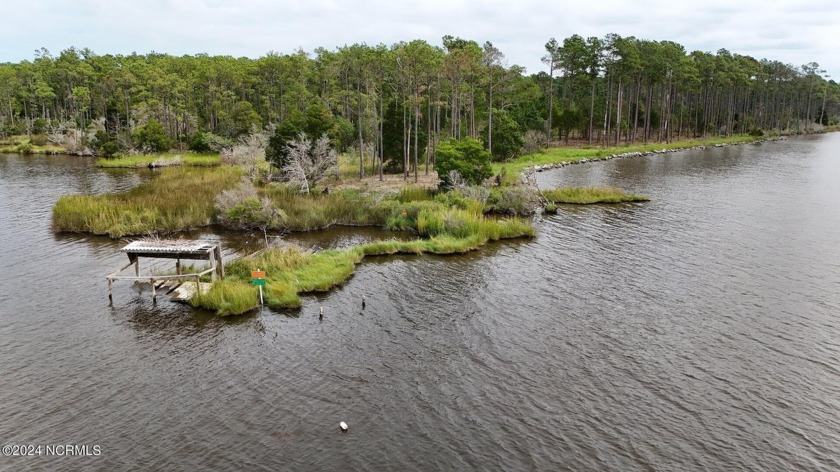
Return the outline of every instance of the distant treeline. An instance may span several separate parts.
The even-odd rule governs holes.
[[[521,66],[507,65],[502,52],[491,44],[445,36],[440,48],[419,40],[386,46],[356,45],[289,54],[270,53],[257,59],[201,55],[176,57],[165,54],[97,55],[89,49],[66,49],[56,56],[42,48],[32,61],[0,65],[0,137],[21,134],[39,135],[74,130],[88,147],[109,153],[138,148],[147,135],[162,130],[173,147],[206,147],[210,142],[232,140],[255,129],[318,117],[326,122],[333,142],[345,149],[352,146],[399,166],[432,150],[442,138],[480,137],[493,152],[495,129],[531,134],[550,133],[553,140],[573,138],[597,145],[767,131],[809,131],[840,117],[840,85],[825,79],[817,63],[798,66],[731,53],[723,48],[715,53],[695,51],[688,53],[682,45],[669,41],[653,41],[611,34],[602,38],[573,35],[560,42],[551,39],[544,47],[545,70],[527,75]]]

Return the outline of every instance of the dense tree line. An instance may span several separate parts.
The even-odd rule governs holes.
[[[723,49],[714,53],[686,50],[678,43],[609,35],[602,38],[573,35],[561,41],[550,39],[543,50],[546,70],[526,76],[524,68],[508,64],[495,45],[445,35],[441,48],[420,40],[385,46],[356,45],[287,54],[270,53],[257,59],[201,55],[176,57],[165,54],[98,55],[87,49],[70,48],[55,56],[42,48],[32,61],[0,65],[0,135],[22,134],[73,137],[72,146],[87,146],[104,155],[126,150],[158,150],[170,147],[212,150],[231,143],[255,129],[271,128],[273,136],[268,155],[282,167],[285,143],[302,131],[317,135],[327,134],[334,147],[358,155],[360,175],[366,162],[381,171],[428,172],[436,148],[450,139],[477,138],[496,160],[508,159],[546,132],[551,140],[576,140],[603,145],[643,141],[664,141],[695,136],[772,131],[807,132],[840,117],[840,87],[815,63],[798,66],[736,54]]]

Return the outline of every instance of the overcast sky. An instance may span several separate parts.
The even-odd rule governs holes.
[[[694,0],[690,2],[647,0],[549,1],[531,0],[479,1],[446,0],[400,1],[370,0],[362,2],[331,0],[0,0],[3,19],[0,31],[0,62],[32,60],[35,50],[45,46],[54,56],[67,47],[89,48],[99,55],[158,52],[176,55],[203,53],[257,58],[270,51],[289,53],[301,48],[310,53],[316,46],[330,49],[352,43],[383,44],[422,39],[439,46],[443,35],[450,34],[482,43],[489,40],[505,54],[508,64],[524,65],[530,73],[545,69],[540,61],[546,41],[553,36],[559,41],[573,34],[602,37],[608,33],[654,40],[674,40],[689,50],[716,51],[723,47],[734,53],[777,60],[798,66],[815,61],[835,80],[840,79],[840,0]]]

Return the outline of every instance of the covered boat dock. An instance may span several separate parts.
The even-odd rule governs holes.
[[[162,240],[157,239],[134,241],[119,250],[126,254],[129,260],[128,264],[118,269],[107,276],[109,301],[113,301],[112,292],[112,283],[116,280],[126,280],[138,282],[147,282],[151,284],[153,300],[156,301],[158,289],[165,286],[169,289],[167,293],[176,292],[176,298],[186,302],[192,295],[210,285],[200,282],[201,276],[210,275],[213,281],[224,276],[221,247],[218,242],[198,240]],[[140,257],[158,259],[175,259],[175,274],[171,275],[147,274],[141,274]],[[182,273],[181,260],[197,260],[209,262],[209,267],[198,272]],[[120,275],[127,269],[134,265],[134,275]]]

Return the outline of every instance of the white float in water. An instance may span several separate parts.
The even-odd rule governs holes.
[[[348,428],[348,426],[345,422],[341,421],[339,425],[342,432],[347,432]]]

